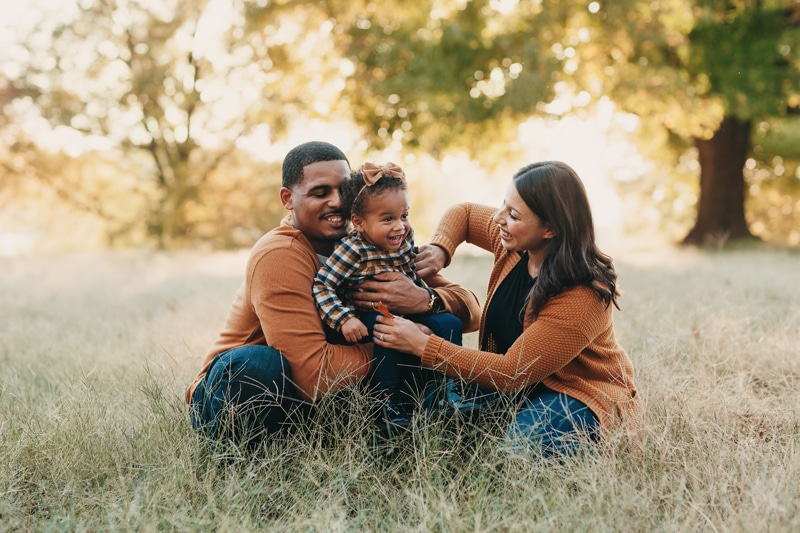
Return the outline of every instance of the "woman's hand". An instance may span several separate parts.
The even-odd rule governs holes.
[[[421,358],[423,354],[429,335],[423,332],[417,324],[404,318],[396,316],[390,318],[382,316],[378,316],[374,329],[373,339],[376,344],[383,347],[414,355]]]
[[[429,276],[436,274],[444,267],[446,260],[446,255],[444,251],[441,247],[433,245],[421,245],[418,249],[415,261],[416,272],[420,277],[424,279]]]

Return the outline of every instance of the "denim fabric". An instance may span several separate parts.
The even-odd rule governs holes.
[[[221,437],[239,440],[251,441],[286,428],[290,422],[303,417],[309,406],[301,401],[296,389],[292,383],[290,369],[285,359],[278,350],[264,345],[249,345],[235,348],[217,355],[203,380],[199,384],[193,395],[191,419],[194,428],[212,439]]]
[[[527,393],[522,404],[508,430],[508,436],[512,445],[525,447],[538,446],[542,453],[547,456],[571,455],[588,444],[599,440],[600,423],[597,417],[584,403],[565,394],[556,392],[540,384]]]
[[[377,389],[384,389],[398,386],[402,380],[402,371],[399,367],[411,365],[419,366],[419,359],[410,355],[399,353],[393,350],[381,347],[376,344],[373,353],[374,367],[373,382]],[[462,345],[462,323],[458,318],[449,313],[435,313],[424,315],[410,315],[405,317],[414,322],[425,325],[433,331],[433,333],[455,344]],[[361,313],[360,318],[367,328],[370,336],[372,336],[378,313],[372,312]]]

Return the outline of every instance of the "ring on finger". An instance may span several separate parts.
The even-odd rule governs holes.
[[[381,334],[379,338],[382,341],[384,341],[385,337],[385,334]]]
[[[371,302],[371,308],[376,311],[377,311],[377,307],[376,302],[372,301],[374,302]]]

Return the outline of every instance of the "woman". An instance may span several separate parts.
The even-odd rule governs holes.
[[[633,378],[633,364],[616,340],[613,328],[613,310],[619,296],[612,259],[597,249],[590,207],[583,184],[573,169],[561,162],[542,162],[523,167],[514,176],[500,210],[469,203],[452,207],[443,217],[424,256],[431,264],[419,267],[438,270],[448,265],[458,245],[466,241],[494,253],[494,263],[480,325],[480,349],[467,349],[421,331],[414,323],[401,318],[383,319],[375,327],[375,343],[419,356],[423,365],[521,400],[521,406],[508,430],[512,436],[537,442],[545,453],[569,453],[581,442],[598,440],[601,434],[629,425],[637,427],[642,415]]]

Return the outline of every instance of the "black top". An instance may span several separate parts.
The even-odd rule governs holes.
[[[527,251],[520,261],[498,287],[487,310],[484,340],[481,347],[484,351],[488,350],[487,339],[492,336],[495,346],[495,353],[506,353],[510,347],[522,333],[523,329],[525,299],[534,285],[536,279],[530,276],[527,269],[528,261]]]

